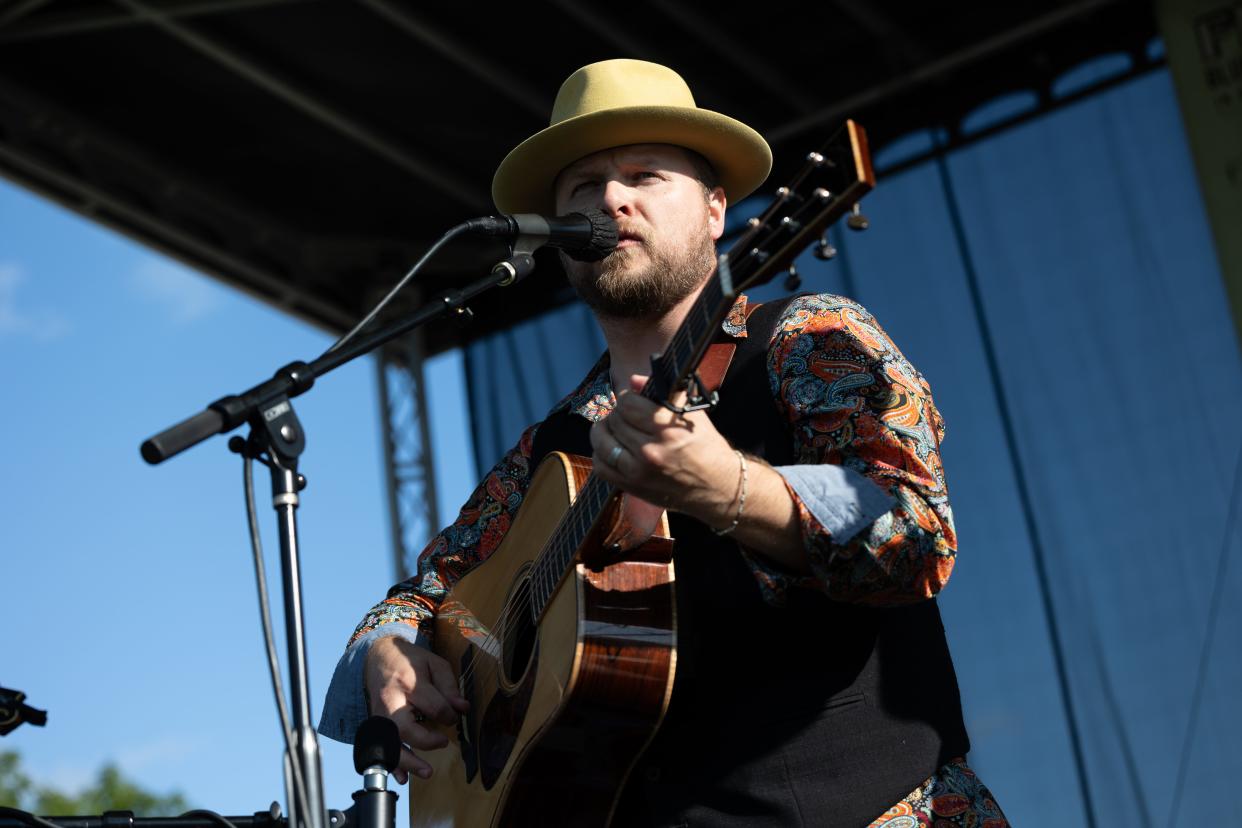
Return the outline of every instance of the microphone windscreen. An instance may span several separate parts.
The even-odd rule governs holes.
[[[363,774],[367,768],[379,765],[390,771],[396,768],[400,760],[401,750],[400,736],[396,725],[392,720],[382,716],[372,716],[359,725],[355,733],[353,756],[356,773]]]
[[[582,210],[580,214],[586,217],[591,227],[591,239],[588,246],[572,249],[566,249],[566,253],[569,257],[579,261],[589,262],[600,261],[615,250],[618,242],[618,230],[616,222],[602,211],[597,209]]]

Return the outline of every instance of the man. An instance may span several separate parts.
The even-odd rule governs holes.
[[[431,775],[419,753],[444,747],[445,737],[424,725],[426,718],[449,724],[466,709],[448,664],[427,649],[430,621],[451,582],[496,548],[519,506],[536,463],[552,449],[591,455],[596,474],[619,488],[667,509],[675,538],[679,631],[677,679],[668,715],[622,794],[615,825],[1007,825],[998,807],[962,759],[968,747],[953,670],[933,597],[948,579],[956,544],[937,448],[943,428],[926,383],[862,307],[838,296],[805,296],[748,309],[740,300],[720,334],[738,344],[716,411],[677,414],[639,395],[651,354],[663,351],[711,274],[728,204],[752,192],[770,171],[771,153],[760,135],[733,119],[697,108],[683,79],[661,65],[617,59],[584,67],[569,78],[559,92],[550,126],[512,151],[497,171],[492,191],[500,211],[554,213],[601,209],[619,223],[619,248],[599,264],[565,260],[568,278],[601,324],[609,350],[581,386],[527,431],[468,501],[458,520],[427,546],[414,577],[396,587],[361,623],[334,678],[320,730],[347,740],[366,706],[395,720],[406,744],[399,777]]]

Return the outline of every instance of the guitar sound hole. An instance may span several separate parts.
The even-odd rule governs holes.
[[[528,589],[518,588],[511,596],[507,614],[510,619],[503,636],[502,660],[505,683],[511,686],[519,683],[526,672],[532,657],[537,639],[537,629],[532,617]]]

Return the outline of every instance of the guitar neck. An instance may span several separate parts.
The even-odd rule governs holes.
[[[592,473],[578,491],[574,502],[566,511],[560,523],[534,565],[530,580],[531,588],[530,600],[533,618],[540,618],[563,578],[572,570],[577,554],[618,490]]]
[[[653,359],[651,375],[641,395],[655,401],[667,401],[695,370],[736,300],[736,295],[726,290],[718,271],[712,274],[663,353]]]

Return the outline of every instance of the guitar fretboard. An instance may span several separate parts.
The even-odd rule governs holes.
[[[530,578],[531,587],[530,598],[533,619],[540,617],[561,581],[573,566],[576,553],[583,543],[615,492],[611,485],[591,474],[578,492],[577,497],[562,519],[551,539],[535,562]]]

